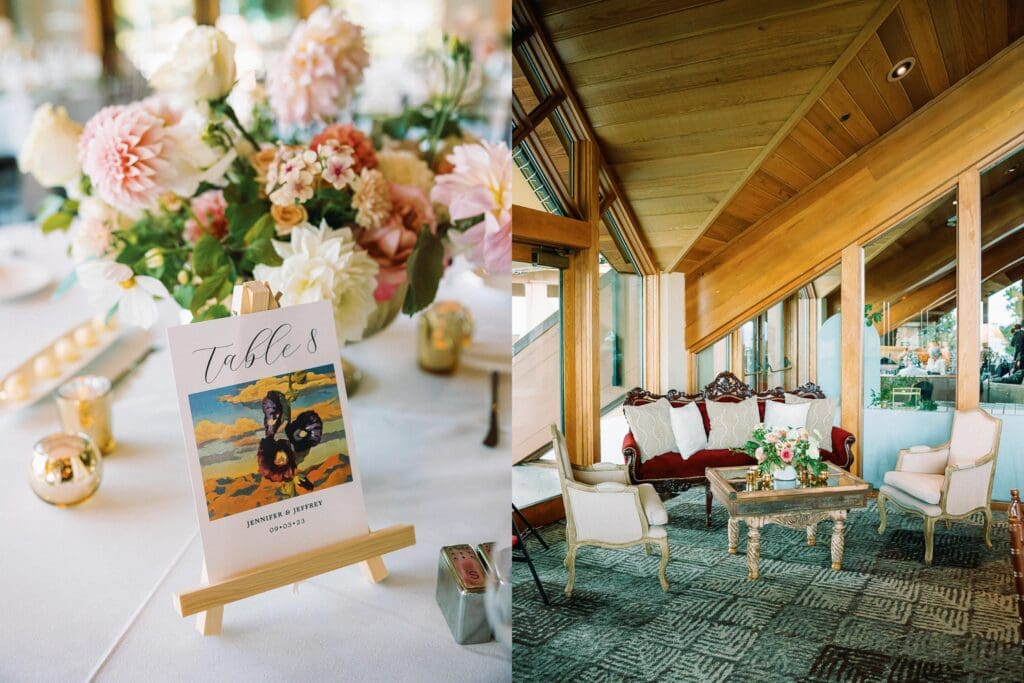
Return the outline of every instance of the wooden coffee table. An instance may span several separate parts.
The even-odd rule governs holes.
[[[746,484],[746,466],[707,468],[706,473],[713,495],[729,511],[728,534],[728,552],[736,555],[741,521],[747,523],[748,533],[746,553],[749,579],[759,578],[760,531],[767,523],[806,530],[808,546],[815,546],[817,524],[826,519],[834,521],[831,545],[832,570],[841,570],[844,547],[845,520],[849,509],[865,507],[870,486],[867,482],[827,462],[829,470],[828,484],[804,487],[798,481],[775,482],[772,489],[748,491]]]

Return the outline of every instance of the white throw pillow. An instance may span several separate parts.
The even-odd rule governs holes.
[[[636,406],[624,406],[624,413],[631,432],[635,438],[640,451],[640,458],[642,463],[652,458],[671,452],[677,452],[677,447],[672,430],[670,415],[671,405],[667,399],[661,398],[653,403]]]
[[[837,400],[828,398],[820,399],[805,398],[786,393],[785,400],[787,404],[805,404],[809,405],[806,423],[806,427],[812,434],[816,432],[820,441],[821,450],[831,451],[832,429],[834,425],[837,406]]]
[[[670,419],[671,427],[678,450],[683,459],[686,460],[698,451],[706,449],[708,445],[708,440],[704,428],[702,416],[696,403],[689,403],[682,407],[672,407],[670,411]]]
[[[802,428],[806,426],[810,405],[806,403],[793,403],[789,404],[776,401],[766,401],[765,405],[764,424],[769,427]]]
[[[741,449],[751,437],[754,430],[760,423],[760,419],[756,397],[751,397],[740,402],[707,401],[706,406],[710,420],[709,449]]]

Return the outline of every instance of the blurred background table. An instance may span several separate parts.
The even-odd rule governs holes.
[[[87,369],[111,377],[129,365],[151,344],[161,347],[115,391],[113,419],[118,448],[104,460],[104,481],[95,496],[76,508],[60,509],[37,500],[25,479],[32,443],[59,428],[52,397],[18,414],[0,417],[4,466],[0,484],[0,680],[210,680],[307,678],[341,680],[507,680],[512,675],[510,661],[497,643],[461,647],[454,642],[434,599],[438,552],[441,545],[492,540],[508,532],[507,501],[510,489],[507,374],[501,386],[502,435],[497,450],[481,446],[488,425],[489,381],[486,371],[464,368],[448,378],[420,372],[415,359],[415,320],[404,316],[376,337],[345,349],[343,355],[366,372],[366,380],[349,404],[371,528],[406,522],[416,524],[417,545],[386,557],[391,576],[380,585],[367,582],[357,567],[344,568],[291,588],[280,589],[226,607],[223,635],[206,639],[172,609],[172,593],[198,584],[202,558],[164,329],[178,322],[175,306],[165,301],[160,324],[149,333],[130,332]],[[76,288],[52,303],[53,284],[32,297],[0,304],[0,375],[8,372],[44,344],[90,314],[83,293]],[[71,269],[63,234],[43,236],[33,225],[0,227],[0,252],[13,250],[48,266],[58,283]],[[510,330],[507,305],[453,273],[438,297],[460,300],[498,329]]]

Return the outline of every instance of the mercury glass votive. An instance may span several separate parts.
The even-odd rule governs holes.
[[[471,314],[464,306],[454,301],[440,301],[433,305],[422,314],[419,320],[417,340],[419,366],[430,372],[445,374],[453,372],[457,368],[462,349],[470,343],[473,328]]]
[[[58,433],[43,438],[35,444],[29,468],[29,479],[32,490],[43,500],[53,505],[62,506],[74,505],[90,497],[98,488],[102,475],[102,458],[98,449],[86,434]]]
[[[75,377],[58,389],[56,399],[63,431],[70,433],[86,433],[103,455],[109,454],[115,447],[111,421],[111,383],[107,378],[96,375]]]

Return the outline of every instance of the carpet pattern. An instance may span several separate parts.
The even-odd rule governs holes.
[[[807,547],[804,531],[769,525],[761,531],[760,580],[748,581],[744,554],[746,527],[742,527],[739,555],[727,555],[726,510],[715,504],[712,529],[705,529],[703,490],[694,490],[667,502],[671,551],[667,574],[671,591],[664,593],[657,582],[658,551],[647,557],[640,546],[631,550],[580,549],[573,598],[565,598],[564,525],[555,525],[542,531],[552,548],[546,552],[535,539],[526,542],[553,604],[543,606],[525,563],[514,564],[514,639],[513,670],[516,681],[944,681],[1024,681],[1024,657],[1020,647],[1005,514],[996,513],[992,552],[984,547],[981,524],[965,521],[936,529],[934,565],[924,566],[922,521],[889,508],[887,533],[877,535],[878,515],[873,500],[867,509],[849,512],[843,572],[830,570],[829,543],[831,521],[819,524],[817,547]]]

